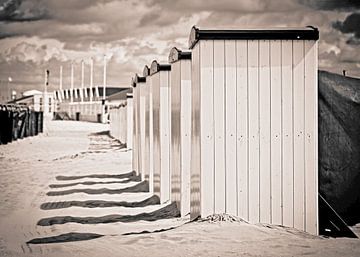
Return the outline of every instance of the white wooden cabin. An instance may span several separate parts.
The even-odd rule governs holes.
[[[171,145],[170,149],[171,177],[171,200],[176,203],[182,217],[190,213],[190,171],[191,149],[191,52],[187,51],[182,51],[176,48],[172,48],[169,55],[169,63],[171,63]]]
[[[153,186],[154,194],[158,195],[162,204],[170,200],[171,187],[170,166],[170,126],[171,121],[170,110],[170,98],[171,94],[170,85],[170,74],[171,66],[168,64],[160,64],[156,61],[153,61],[150,68],[151,84],[152,89],[153,129],[153,167],[154,179],[153,177],[154,184]]]
[[[189,46],[192,52],[192,115],[191,184],[191,217],[204,217],[216,213],[227,213],[239,216],[250,223],[266,223],[293,227],[314,234],[318,234],[318,138],[317,122],[318,112],[317,106],[318,30],[311,27],[295,29],[220,30],[205,30],[193,27],[190,35]]]

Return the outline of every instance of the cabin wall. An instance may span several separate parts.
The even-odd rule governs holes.
[[[191,60],[180,60],[171,64],[171,153],[170,157],[171,161],[171,198],[174,203],[175,201],[179,210],[180,210],[181,216],[187,215],[190,211],[190,170],[191,148]]]
[[[293,227],[314,234],[318,233],[318,216],[317,193],[318,189],[317,144],[318,137],[317,128],[317,42],[310,40],[200,40],[192,50],[192,92],[191,193],[191,217],[200,216],[204,217],[216,213],[227,213],[237,215],[252,223],[267,223]]]
[[[153,169],[154,176],[153,180],[154,184],[153,186],[154,194],[159,196],[162,203],[170,200],[170,143],[170,111],[169,107],[170,103],[170,71],[159,71],[151,76],[152,85],[153,125],[153,163],[154,171]]]
[[[138,96],[137,98],[138,91],[138,87],[134,87],[133,90],[133,102],[132,100],[133,107],[133,111],[132,116],[128,116],[131,117],[132,117],[133,124],[132,129],[132,139],[132,170],[136,172],[137,176],[138,174],[138,142],[137,137],[138,139],[137,129],[138,125],[137,116],[137,102]]]

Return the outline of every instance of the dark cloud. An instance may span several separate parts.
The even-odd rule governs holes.
[[[0,21],[8,23],[9,22],[28,22],[42,20],[46,19],[50,19],[50,15],[44,5],[42,0],[37,0],[33,1],[29,0],[5,0],[0,3]]]
[[[318,27],[321,33],[319,44],[319,66],[324,69],[353,70],[354,74],[359,74],[360,58],[356,44],[359,40],[356,28],[344,19],[347,14],[341,11],[353,12],[360,7],[360,1],[277,0],[130,0],[0,0],[0,80],[15,75],[22,81],[29,81],[27,89],[35,88],[42,84],[44,69],[51,69],[51,86],[58,87],[59,65],[64,65],[64,84],[70,84],[70,59],[75,61],[76,84],[80,82],[80,60],[85,60],[86,83],[89,83],[89,59],[94,57],[96,74],[95,83],[102,83],[102,60],[104,53],[109,57],[108,70],[108,82],[114,85],[127,84],[135,72],[142,72],[142,68],[153,60],[166,61],[170,49],[175,46],[181,49],[187,49],[188,35],[193,24],[202,27],[215,27],[244,28],[284,26],[295,27],[310,25]],[[339,19],[336,25],[331,23]],[[22,87],[20,83],[16,86]]]
[[[0,30],[0,39],[8,38],[13,37],[15,37],[19,35],[16,33],[12,33],[4,32]]]
[[[340,31],[345,34],[351,33],[352,35],[348,41],[346,42],[349,44],[360,44],[360,13],[354,13],[350,15],[346,17],[346,18],[343,22],[339,21],[337,21],[333,23],[333,28],[334,28]]]
[[[220,1],[218,0],[198,0],[194,1],[172,0],[147,0],[146,3],[149,7],[160,6],[165,9],[170,10],[181,12],[184,14],[189,13],[196,11],[196,12],[207,11],[211,12],[234,13],[240,14],[249,13],[275,12],[279,12],[293,10],[300,7],[296,1],[272,0],[225,0]]]
[[[348,11],[352,11],[355,9],[360,9],[360,1],[358,0],[298,0],[300,3],[311,7],[315,9],[322,10],[333,10]]]

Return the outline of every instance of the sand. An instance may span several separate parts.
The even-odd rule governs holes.
[[[47,132],[39,136],[20,140],[7,145],[0,145],[0,256],[194,256],[348,256],[360,256],[360,239],[333,239],[312,236],[293,229],[234,221],[215,221],[190,222],[186,219],[174,218],[176,211],[170,203],[159,205],[157,199],[143,189],[147,187],[131,173],[131,151],[101,132],[108,130],[108,126],[102,124],[67,121],[53,121],[46,124]]]

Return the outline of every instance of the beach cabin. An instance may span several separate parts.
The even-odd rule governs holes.
[[[131,83],[131,85],[133,89],[133,122],[132,135],[133,139],[132,156],[132,170],[136,172],[138,171],[138,142],[137,137],[138,139],[137,128],[137,95],[138,89],[136,86],[135,80],[136,79],[132,78]]]
[[[171,177],[171,201],[176,203],[182,217],[190,213],[190,171],[191,149],[191,52],[187,51],[182,51],[176,48],[172,48],[169,55],[169,63],[171,63],[171,119],[171,145],[170,149]]]
[[[149,188],[150,186],[150,182],[152,183],[150,179],[150,108],[150,103],[149,105],[150,99],[150,83],[151,85],[149,74],[150,76],[150,71],[149,67],[145,64],[143,71],[143,76],[146,80],[146,81],[143,88],[144,100],[144,132],[142,136],[144,141],[144,147],[142,147],[143,154],[144,174],[145,174],[144,179],[148,181],[149,181]]]
[[[152,89],[153,129],[153,167],[154,179],[153,177],[154,184],[153,186],[154,194],[159,196],[161,204],[170,200],[171,187],[170,176],[170,120],[170,98],[171,94],[170,87],[170,77],[171,65],[167,64],[160,64],[156,61],[153,61],[150,68],[151,84]]]
[[[141,117],[140,111],[141,91],[140,91],[142,87],[144,87],[146,80],[144,77],[139,76],[136,74],[132,82],[133,87],[134,101],[134,111],[133,115],[134,125],[135,132],[134,130],[133,162],[133,170],[137,173],[135,174],[140,175],[143,179],[142,165],[142,161],[141,163],[142,158],[141,131],[141,125],[142,125],[140,117]]]
[[[132,89],[128,89],[112,95],[107,98],[107,105],[110,110],[109,111],[110,128],[109,130],[112,137],[118,140],[122,143],[125,144],[128,149],[132,149],[133,125],[133,98]]]
[[[318,86],[317,76],[318,62],[317,41],[320,35],[316,28],[310,27],[295,29],[215,30],[200,29],[193,26],[190,35],[189,46],[192,51],[192,95],[191,202],[191,218],[204,217],[216,213],[227,213],[236,215],[251,223],[266,223],[293,227],[314,234],[318,234],[318,104],[317,96]]]
[[[128,149],[133,149],[133,138],[132,134],[133,122],[133,111],[134,113],[133,107],[134,109],[133,100],[133,93],[127,93],[126,96],[126,113],[127,111],[126,119],[127,123],[126,130],[126,144]]]
[[[147,173],[147,178],[149,182],[149,190],[152,194],[154,191],[154,175],[153,168],[154,170],[153,143],[153,108],[152,85],[152,79],[150,75],[150,69],[146,64],[143,70],[143,75],[146,79],[146,83],[147,93],[146,101],[145,122],[145,126],[146,126],[145,130],[146,132],[145,137],[146,157],[145,157]]]

